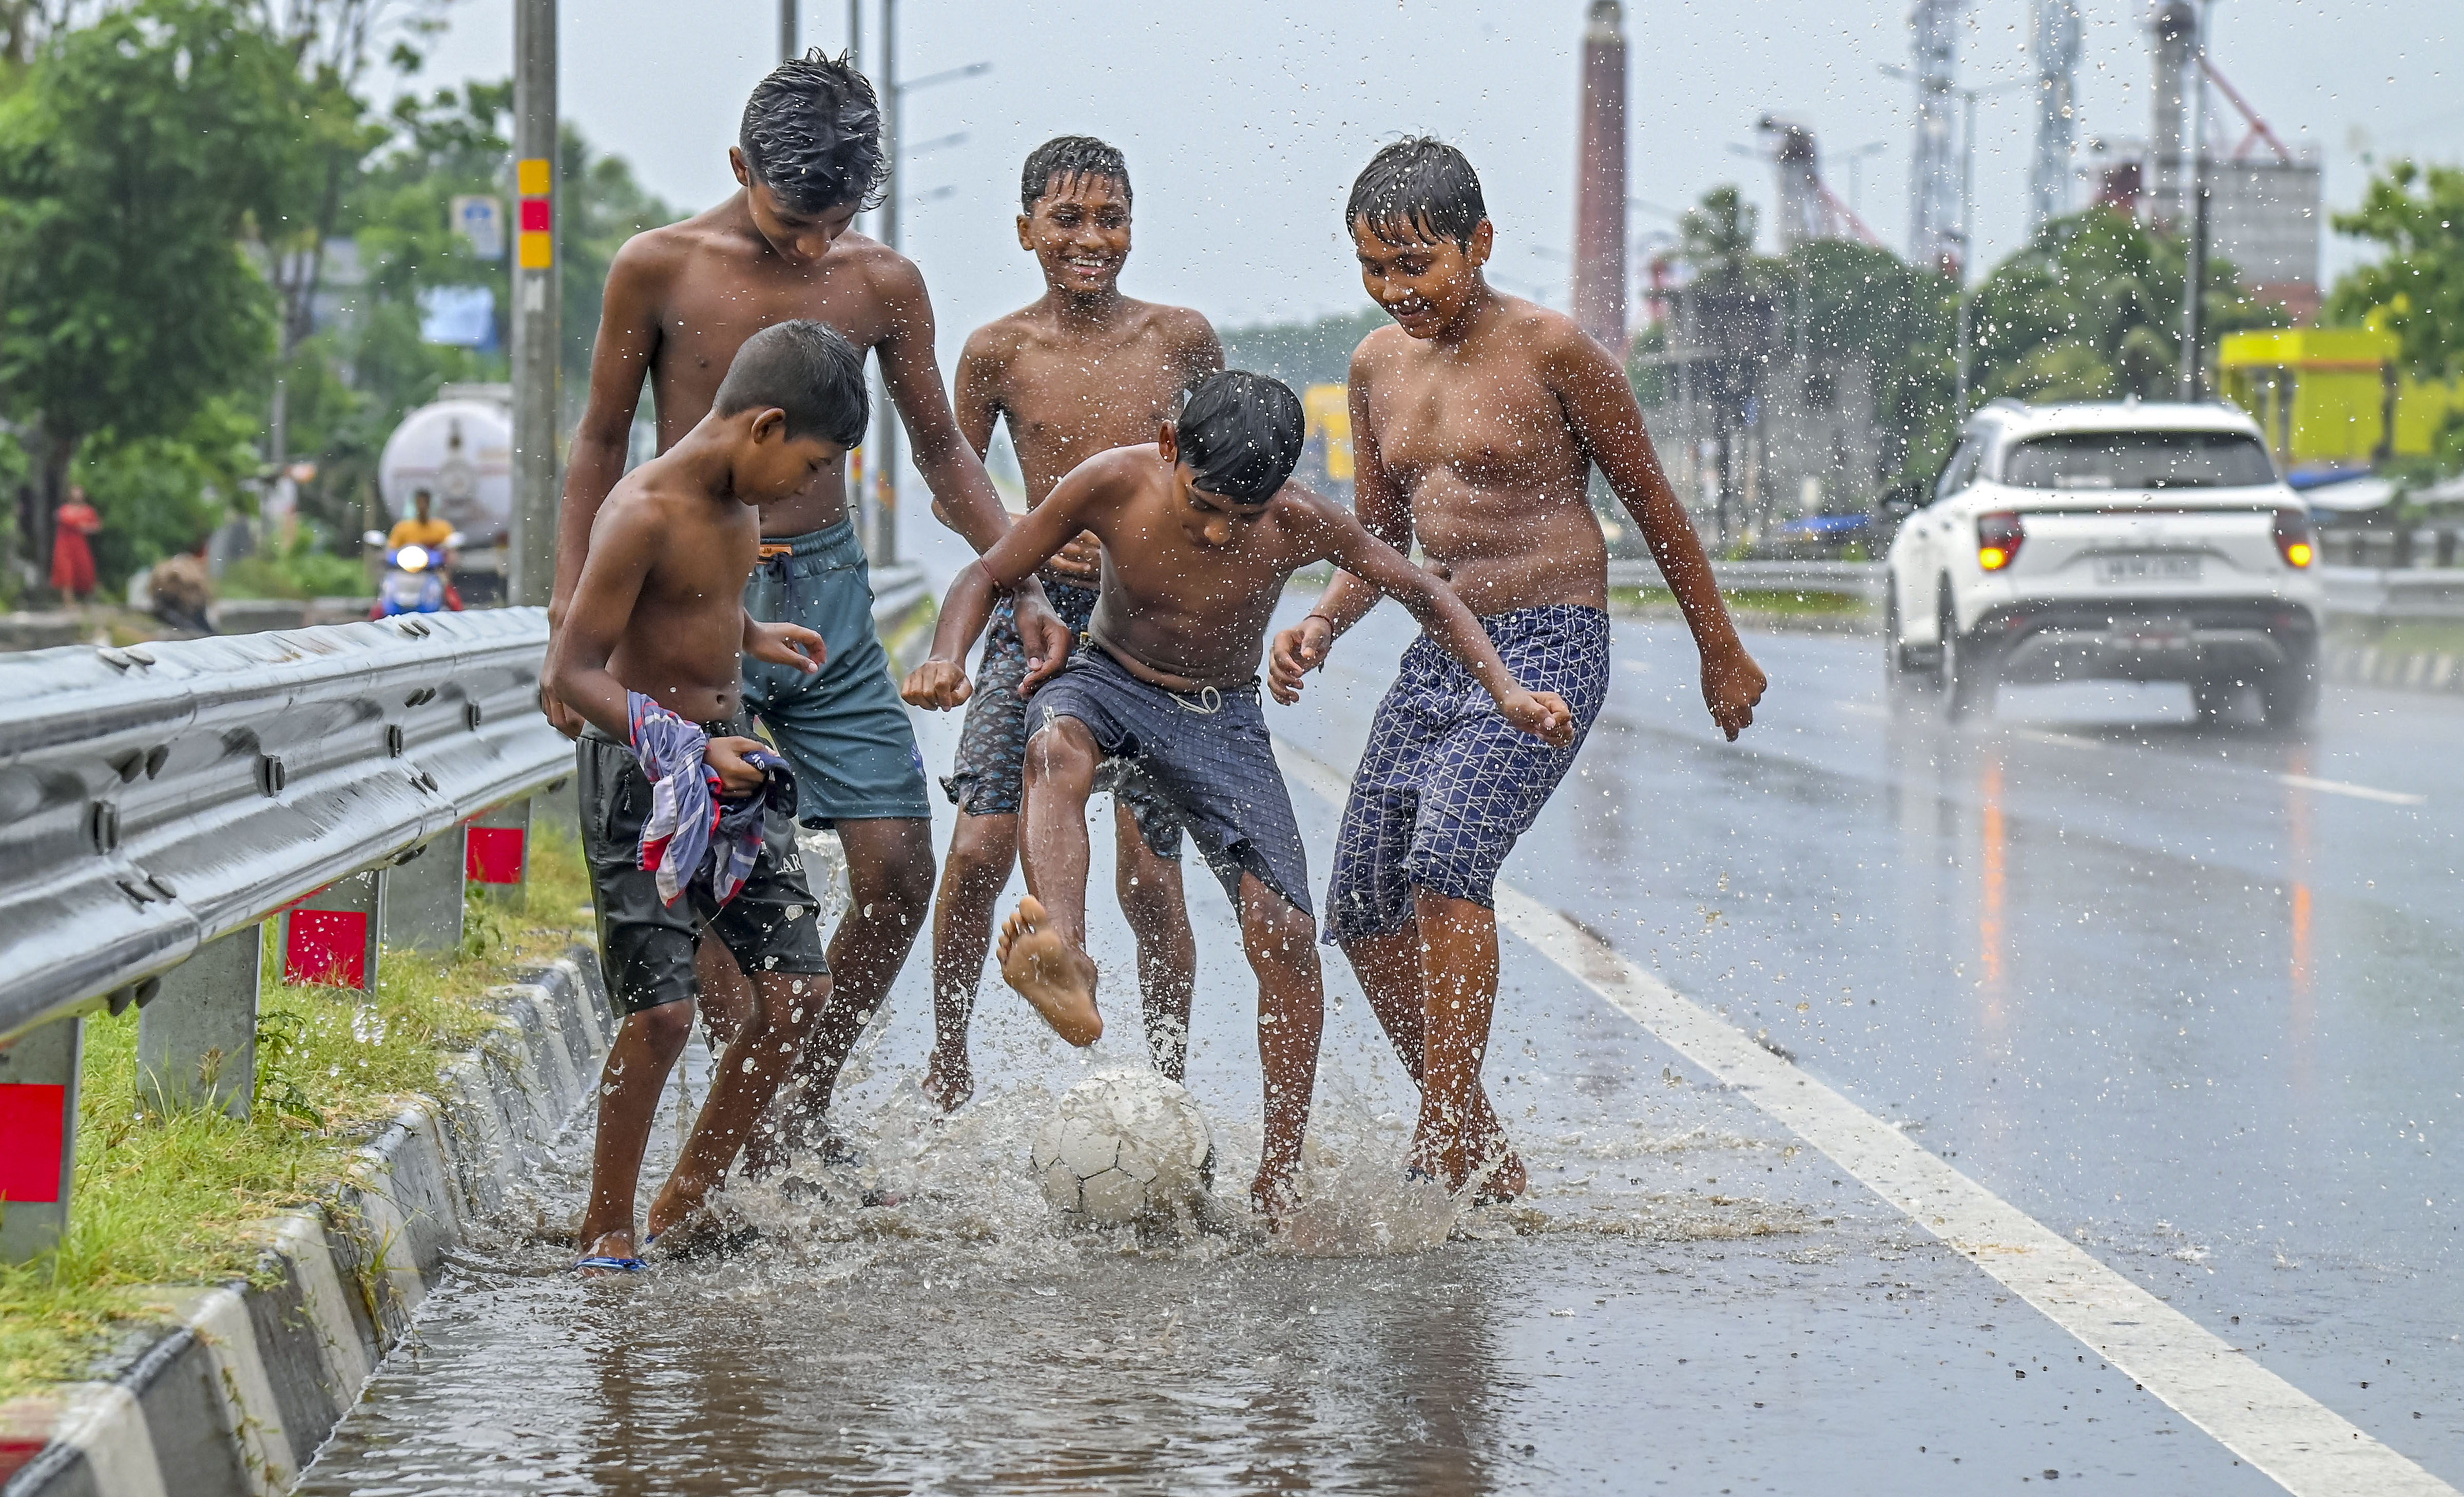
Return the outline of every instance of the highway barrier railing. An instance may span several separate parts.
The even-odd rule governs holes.
[[[246,1110],[252,1093],[262,922],[277,918],[286,979],[373,988],[381,949],[446,949],[459,944],[466,880],[518,897],[526,877],[531,799],[572,776],[572,750],[535,705],[547,631],[543,609],[516,607],[110,649],[69,647],[0,658],[0,1261],[23,1261],[57,1242],[71,1200],[83,1014],[140,1004],[140,1091],[158,1105]]]
[[[1769,592],[1856,596],[1869,603],[1879,603],[1882,596],[1882,569],[1878,563],[1831,561],[1724,561],[1712,563],[1715,580],[1724,592]],[[1658,589],[1666,585],[1656,563],[1647,560],[1618,560],[1609,562],[1609,583],[1612,587]]]
[[[2331,617],[2387,622],[2464,620],[2464,568],[2383,568],[2329,565],[2319,568]],[[1882,563],[1832,561],[1714,561],[1714,576],[1724,592],[1831,594],[1856,596],[1875,605],[1882,602],[1887,583]],[[1665,585],[1655,563],[1646,560],[1620,560],[1609,563],[1609,583],[1614,587],[1661,588]]]

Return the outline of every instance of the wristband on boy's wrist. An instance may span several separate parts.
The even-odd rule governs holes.
[[[1304,624],[1312,618],[1328,624],[1331,636],[1339,635],[1340,630],[1331,617],[1321,612],[1312,612],[1304,616]]]

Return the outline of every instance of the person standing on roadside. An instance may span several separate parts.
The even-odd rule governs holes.
[[[81,486],[71,485],[67,499],[55,514],[55,529],[50,574],[51,586],[65,600],[82,605],[90,600],[98,586],[97,568],[89,539],[102,529],[102,520]]]

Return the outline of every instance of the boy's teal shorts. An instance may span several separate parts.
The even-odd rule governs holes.
[[[747,582],[742,604],[756,621],[802,625],[822,634],[826,646],[826,661],[817,674],[746,658],[743,665],[746,703],[793,767],[798,788],[798,820],[807,827],[826,826],[840,821],[878,818],[930,818],[927,782],[915,737],[873,622],[868,561],[850,519],[804,536],[764,539],[764,550],[781,545],[788,549],[765,557]]]

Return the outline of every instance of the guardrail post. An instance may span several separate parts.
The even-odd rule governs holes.
[[[245,1119],[250,1113],[255,1080],[254,1041],[262,982],[262,926],[252,925],[212,941],[161,978],[159,990],[140,1008],[137,1095],[142,1103],[163,1112],[218,1108],[233,1118]]]
[[[487,896],[518,909],[526,908],[526,885],[531,803],[528,798],[500,806],[468,824],[467,875],[470,881],[481,884]]]
[[[83,1019],[58,1020],[31,1030],[0,1051],[0,1262],[26,1262],[55,1247],[66,1229],[73,1179]]]
[[[282,913],[280,948],[283,954],[283,981],[295,984],[312,983],[373,991],[377,982],[379,939],[384,927],[385,883],[378,870],[369,870],[337,880]]]
[[[450,951],[458,947],[463,936],[466,858],[465,826],[458,825],[415,849],[380,872],[385,884],[383,944],[399,950]]]

